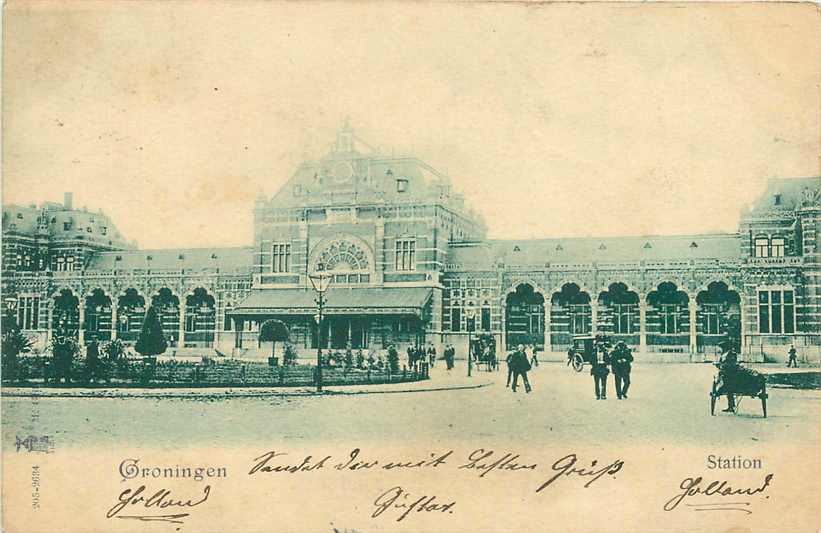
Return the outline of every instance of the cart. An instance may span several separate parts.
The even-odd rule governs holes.
[[[496,347],[495,339],[490,335],[480,335],[477,339],[473,340],[471,349],[477,369],[484,365],[485,371],[489,371],[498,370],[498,361],[496,357]]]
[[[763,417],[767,419],[767,404],[768,394],[766,388],[766,378],[763,374],[747,368],[737,366],[722,372],[718,372],[714,378],[710,395],[710,407],[711,415],[715,416],[716,401],[719,397],[731,394],[736,398],[736,406],[735,411],[737,414],[741,397],[749,397],[761,399]],[[720,368],[718,362],[716,366]]]
[[[572,367],[575,371],[580,372],[584,369],[584,364],[591,364],[596,358],[596,337],[592,335],[581,335],[573,337],[573,344],[568,354],[568,359],[567,364]]]

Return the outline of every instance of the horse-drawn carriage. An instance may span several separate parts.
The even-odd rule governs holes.
[[[597,346],[601,344],[608,345],[606,338],[602,336],[586,335],[577,335],[573,337],[573,344],[569,350],[567,364],[571,366],[575,371],[580,372],[583,370],[585,364],[592,364],[596,359],[596,354]]]
[[[728,396],[728,404],[733,412],[737,412],[737,406],[743,396],[761,399],[763,418],[767,418],[767,404],[768,394],[766,388],[766,377],[759,372],[734,364],[727,364],[720,362],[715,364],[720,370],[714,378],[710,395],[710,405],[711,415],[715,416],[715,408],[718,397]]]
[[[474,363],[478,368],[484,366],[485,371],[490,371],[498,369],[498,360],[496,356],[496,342],[494,337],[489,334],[478,335],[477,339],[472,339],[470,347]]]

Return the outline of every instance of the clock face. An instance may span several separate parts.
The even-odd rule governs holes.
[[[353,166],[350,162],[344,161],[336,164],[333,168],[333,177],[336,182],[341,184],[350,181],[353,176],[354,172]]]

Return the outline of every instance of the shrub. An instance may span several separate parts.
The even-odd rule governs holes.
[[[108,359],[115,362],[120,360],[125,354],[126,348],[124,343],[119,339],[114,339],[102,345],[100,352]]]
[[[22,353],[27,353],[31,351],[34,341],[16,328],[11,329],[3,332],[2,341],[2,372],[3,378],[9,381],[15,381],[21,379],[19,371],[19,355]]]

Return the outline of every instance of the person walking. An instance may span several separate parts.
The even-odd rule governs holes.
[[[792,366],[793,367],[797,368],[797,359],[796,350],[793,344],[791,346],[788,352],[788,361],[787,366],[788,368]]]
[[[513,354],[516,352],[509,352],[506,358],[507,370],[508,368],[506,387],[510,387],[514,371],[513,364]]]
[[[736,408],[735,395],[728,391],[734,388],[741,370],[738,361],[738,357],[731,343],[724,341],[719,346],[722,352],[716,365],[718,367],[720,384],[716,391],[717,395],[726,394],[727,398],[727,408],[722,412],[735,412]]]
[[[428,350],[428,355],[430,367],[433,368],[435,364],[437,354],[436,352],[436,348],[432,345],[434,344],[430,344]]]
[[[532,352],[530,363],[531,367],[537,367],[539,366],[539,362],[537,356],[537,349],[536,345],[531,345],[531,354]]]
[[[512,391],[516,392],[517,389],[519,376],[521,376],[525,387],[526,393],[530,393],[532,389],[527,376],[527,372],[531,370],[531,366],[526,352],[523,345],[519,345],[516,351],[511,356],[511,361],[509,366],[512,367],[513,376]]]
[[[596,360],[592,362],[590,372],[593,377],[596,397],[597,400],[606,400],[606,393],[607,377],[609,373],[608,367],[610,362],[610,358],[606,348],[602,342],[594,347]]]
[[[611,357],[612,368],[614,377],[616,393],[618,399],[627,399],[627,395],[630,385],[631,364],[633,361],[633,356],[629,347],[621,340],[616,346]]]

